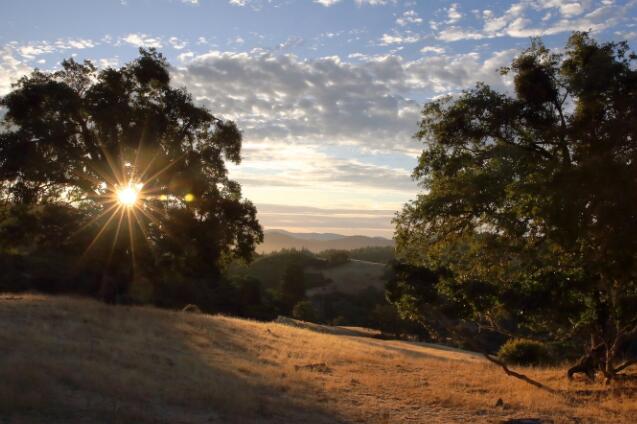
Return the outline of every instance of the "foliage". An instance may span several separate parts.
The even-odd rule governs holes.
[[[371,318],[374,323],[370,327],[379,329],[384,334],[399,337],[405,334],[419,334],[419,328],[414,325],[412,321],[406,320],[401,317],[397,308],[395,305],[386,302],[375,305],[371,313]]]
[[[298,263],[290,263],[286,269],[283,278],[281,282],[280,291],[281,300],[284,308],[284,314],[289,314],[297,303],[305,298],[305,291],[306,289],[305,284],[304,271],[302,265]]]
[[[184,298],[199,290],[200,284],[214,291],[226,263],[233,257],[249,260],[263,236],[253,204],[241,198],[240,185],[227,177],[226,161],[240,163],[241,134],[234,123],[217,118],[205,109],[194,104],[189,92],[171,87],[168,62],[155,50],[140,49],[140,57],[121,68],[97,70],[90,62],[78,63],[72,59],[63,61],[61,70],[51,73],[36,71],[20,80],[0,102],[6,111],[1,123],[0,142],[0,248],[4,261],[12,260],[14,268],[35,261],[46,261],[44,268],[60,265],[48,278],[67,278],[91,286],[109,286],[114,279],[118,285],[128,286],[137,280],[160,281],[168,275],[186,283],[180,289]],[[115,203],[116,190],[131,185],[141,187],[139,204],[129,209]],[[20,274],[17,285],[52,290],[60,282],[43,280],[33,275]],[[63,289],[74,290],[69,282]],[[165,284],[157,282],[159,292]]]
[[[259,279],[267,289],[278,289],[283,278],[286,270],[291,264],[295,263],[300,264],[303,268],[307,277],[309,267],[314,267],[319,268],[324,262],[311,252],[307,250],[287,249],[259,256],[253,261],[249,263],[242,260],[236,260],[232,262],[228,268],[227,274],[232,278],[240,278],[249,277]],[[312,285],[321,285],[320,281],[316,281],[318,277],[314,276],[306,279],[313,279]]]
[[[524,339],[511,339],[502,345],[497,354],[498,357],[506,363],[528,366],[529,365],[542,365],[551,362],[550,353],[545,344],[537,341]]]
[[[310,301],[305,300],[299,302],[294,305],[292,312],[292,317],[299,320],[310,322],[317,322],[317,318],[316,313],[314,307]]]
[[[425,147],[413,174],[425,192],[406,205],[395,221],[397,246],[400,259],[424,275],[399,279],[391,296],[404,313],[428,321],[425,306],[432,305],[449,320],[521,336],[553,340],[574,339],[587,343],[590,350],[602,344],[605,350],[599,370],[612,379],[622,340],[637,332],[637,282],[637,148],[637,73],[626,43],[597,43],[585,33],[573,33],[562,55],[551,52],[537,39],[502,74],[512,77],[514,95],[498,93],[483,83],[459,95],[435,100],[424,106],[418,137]]]
[[[342,250],[330,250],[323,252],[318,256],[324,257],[327,261],[327,266],[333,267],[345,264],[349,262],[350,258],[348,251]]]
[[[369,246],[348,250],[342,251],[331,249],[326,250],[319,253],[318,256],[328,259],[330,255],[340,252],[346,253],[349,259],[381,263],[390,263],[394,258],[394,248],[387,246]]]

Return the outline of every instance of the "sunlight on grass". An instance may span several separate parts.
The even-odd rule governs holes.
[[[637,412],[637,404],[631,396],[614,394],[613,389],[599,383],[567,382],[564,368],[523,368],[525,373],[563,391],[580,396],[582,401],[574,404],[513,379],[474,354],[414,343],[321,333],[278,323],[265,323],[226,317],[161,310],[148,307],[110,307],[95,301],[34,295],[0,296],[0,322],[5,323],[0,340],[7,350],[0,363],[0,408],[2,412],[33,419],[34,414],[54,414],[60,423],[70,419],[70,411],[82,411],[88,418],[141,422],[159,422],[178,415],[183,422],[365,422],[369,423],[436,422],[497,422],[521,416],[551,419],[554,423],[579,422],[611,423],[630,422]]]

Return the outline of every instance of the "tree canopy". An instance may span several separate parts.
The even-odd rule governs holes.
[[[99,70],[90,62],[79,63],[71,59],[63,61],[60,71],[48,73],[37,70],[21,79],[0,102],[6,111],[1,123],[0,140],[0,193],[3,204],[0,220],[0,244],[4,253],[31,255],[44,250],[69,253],[75,264],[89,262],[104,275],[140,275],[150,278],[160,272],[216,279],[225,262],[234,257],[250,259],[256,245],[263,237],[253,204],[242,198],[240,185],[228,177],[226,162],[241,163],[241,134],[234,122],[216,117],[203,107],[196,105],[188,91],[171,85],[169,64],[158,51],[140,49],[139,58],[118,69],[110,68]],[[53,218],[51,214],[64,215],[66,219]]]
[[[598,43],[586,33],[573,33],[562,54],[552,52],[537,39],[501,73],[511,81],[511,91],[501,93],[482,83],[460,94],[434,100],[424,107],[417,137],[425,145],[414,174],[424,192],[405,206],[395,220],[398,255],[405,264],[390,288],[390,296],[406,312],[422,318],[433,306],[444,317],[460,319],[508,334],[518,334],[550,340],[586,340],[590,353],[602,345],[605,359],[600,359],[599,370],[613,377],[623,341],[637,332],[637,201],[637,73],[634,66],[635,57],[625,42]],[[427,278],[414,278],[419,272]]]

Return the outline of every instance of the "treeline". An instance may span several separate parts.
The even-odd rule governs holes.
[[[291,249],[258,256],[254,261],[234,260],[215,278],[203,278],[195,274],[190,275],[170,266],[156,268],[152,274],[147,266],[144,273],[136,274],[133,263],[127,259],[110,268],[118,271],[104,276],[102,259],[108,253],[82,258],[82,246],[90,244],[88,240],[80,240],[74,243],[57,243],[56,234],[74,225],[72,215],[53,207],[40,207],[16,217],[15,210],[0,209],[0,238],[13,243],[4,243],[0,248],[0,268],[4,271],[0,283],[0,292],[35,291],[54,294],[74,294],[93,297],[110,303],[129,304],[148,304],[165,308],[180,309],[192,303],[205,313],[220,313],[260,320],[273,320],[280,314],[303,320],[333,325],[362,326],[379,329],[391,335],[423,333],[420,328],[400,318],[395,307],[386,300],[384,290],[370,288],[358,294],[334,292],[307,297],[307,290],[328,285],[332,283],[321,271],[347,264],[351,258],[376,262],[391,252],[385,248],[363,248],[352,252],[328,251],[315,254],[306,250]],[[20,230],[28,220],[33,233]],[[36,234],[40,235],[37,244],[29,244]],[[48,223],[56,223],[51,228]]]
[[[319,257],[327,258],[331,255],[338,254],[345,255],[349,258],[357,260],[388,264],[395,258],[395,248],[388,246],[369,246],[345,251],[343,250],[339,250],[331,249],[318,253]]]
[[[265,300],[269,300],[279,314],[288,315],[301,320],[332,325],[362,326],[381,330],[385,334],[394,336],[409,335],[425,336],[426,333],[422,327],[412,321],[401,318],[396,307],[387,301],[384,289],[377,289],[370,287],[356,294],[350,294],[334,291],[324,294],[318,293],[308,298],[305,294],[308,289],[326,286],[334,282],[322,274],[323,270],[347,265],[350,259],[367,260],[371,262],[379,262],[384,258],[393,257],[393,248],[360,248],[353,251],[330,250],[314,254],[307,250],[286,249],[261,256],[249,264],[239,260],[230,266],[228,273],[231,279],[246,279],[257,280],[261,282]],[[385,269],[385,279],[390,280],[393,271],[389,264]],[[361,273],[360,279],[368,278]]]

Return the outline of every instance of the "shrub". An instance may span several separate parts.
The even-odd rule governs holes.
[[[292,311],[292,317],[298,320],[312,322],[316,322],[316,312],[311,302],[309,301],[301,301],[296,303]]]
[[[549,350],[543,343],[536,341],[524,339],[510,339],[501,346],[497,354],[500,359],[509,364],[524,365],[540,365],[550,362],[550,355]]]

